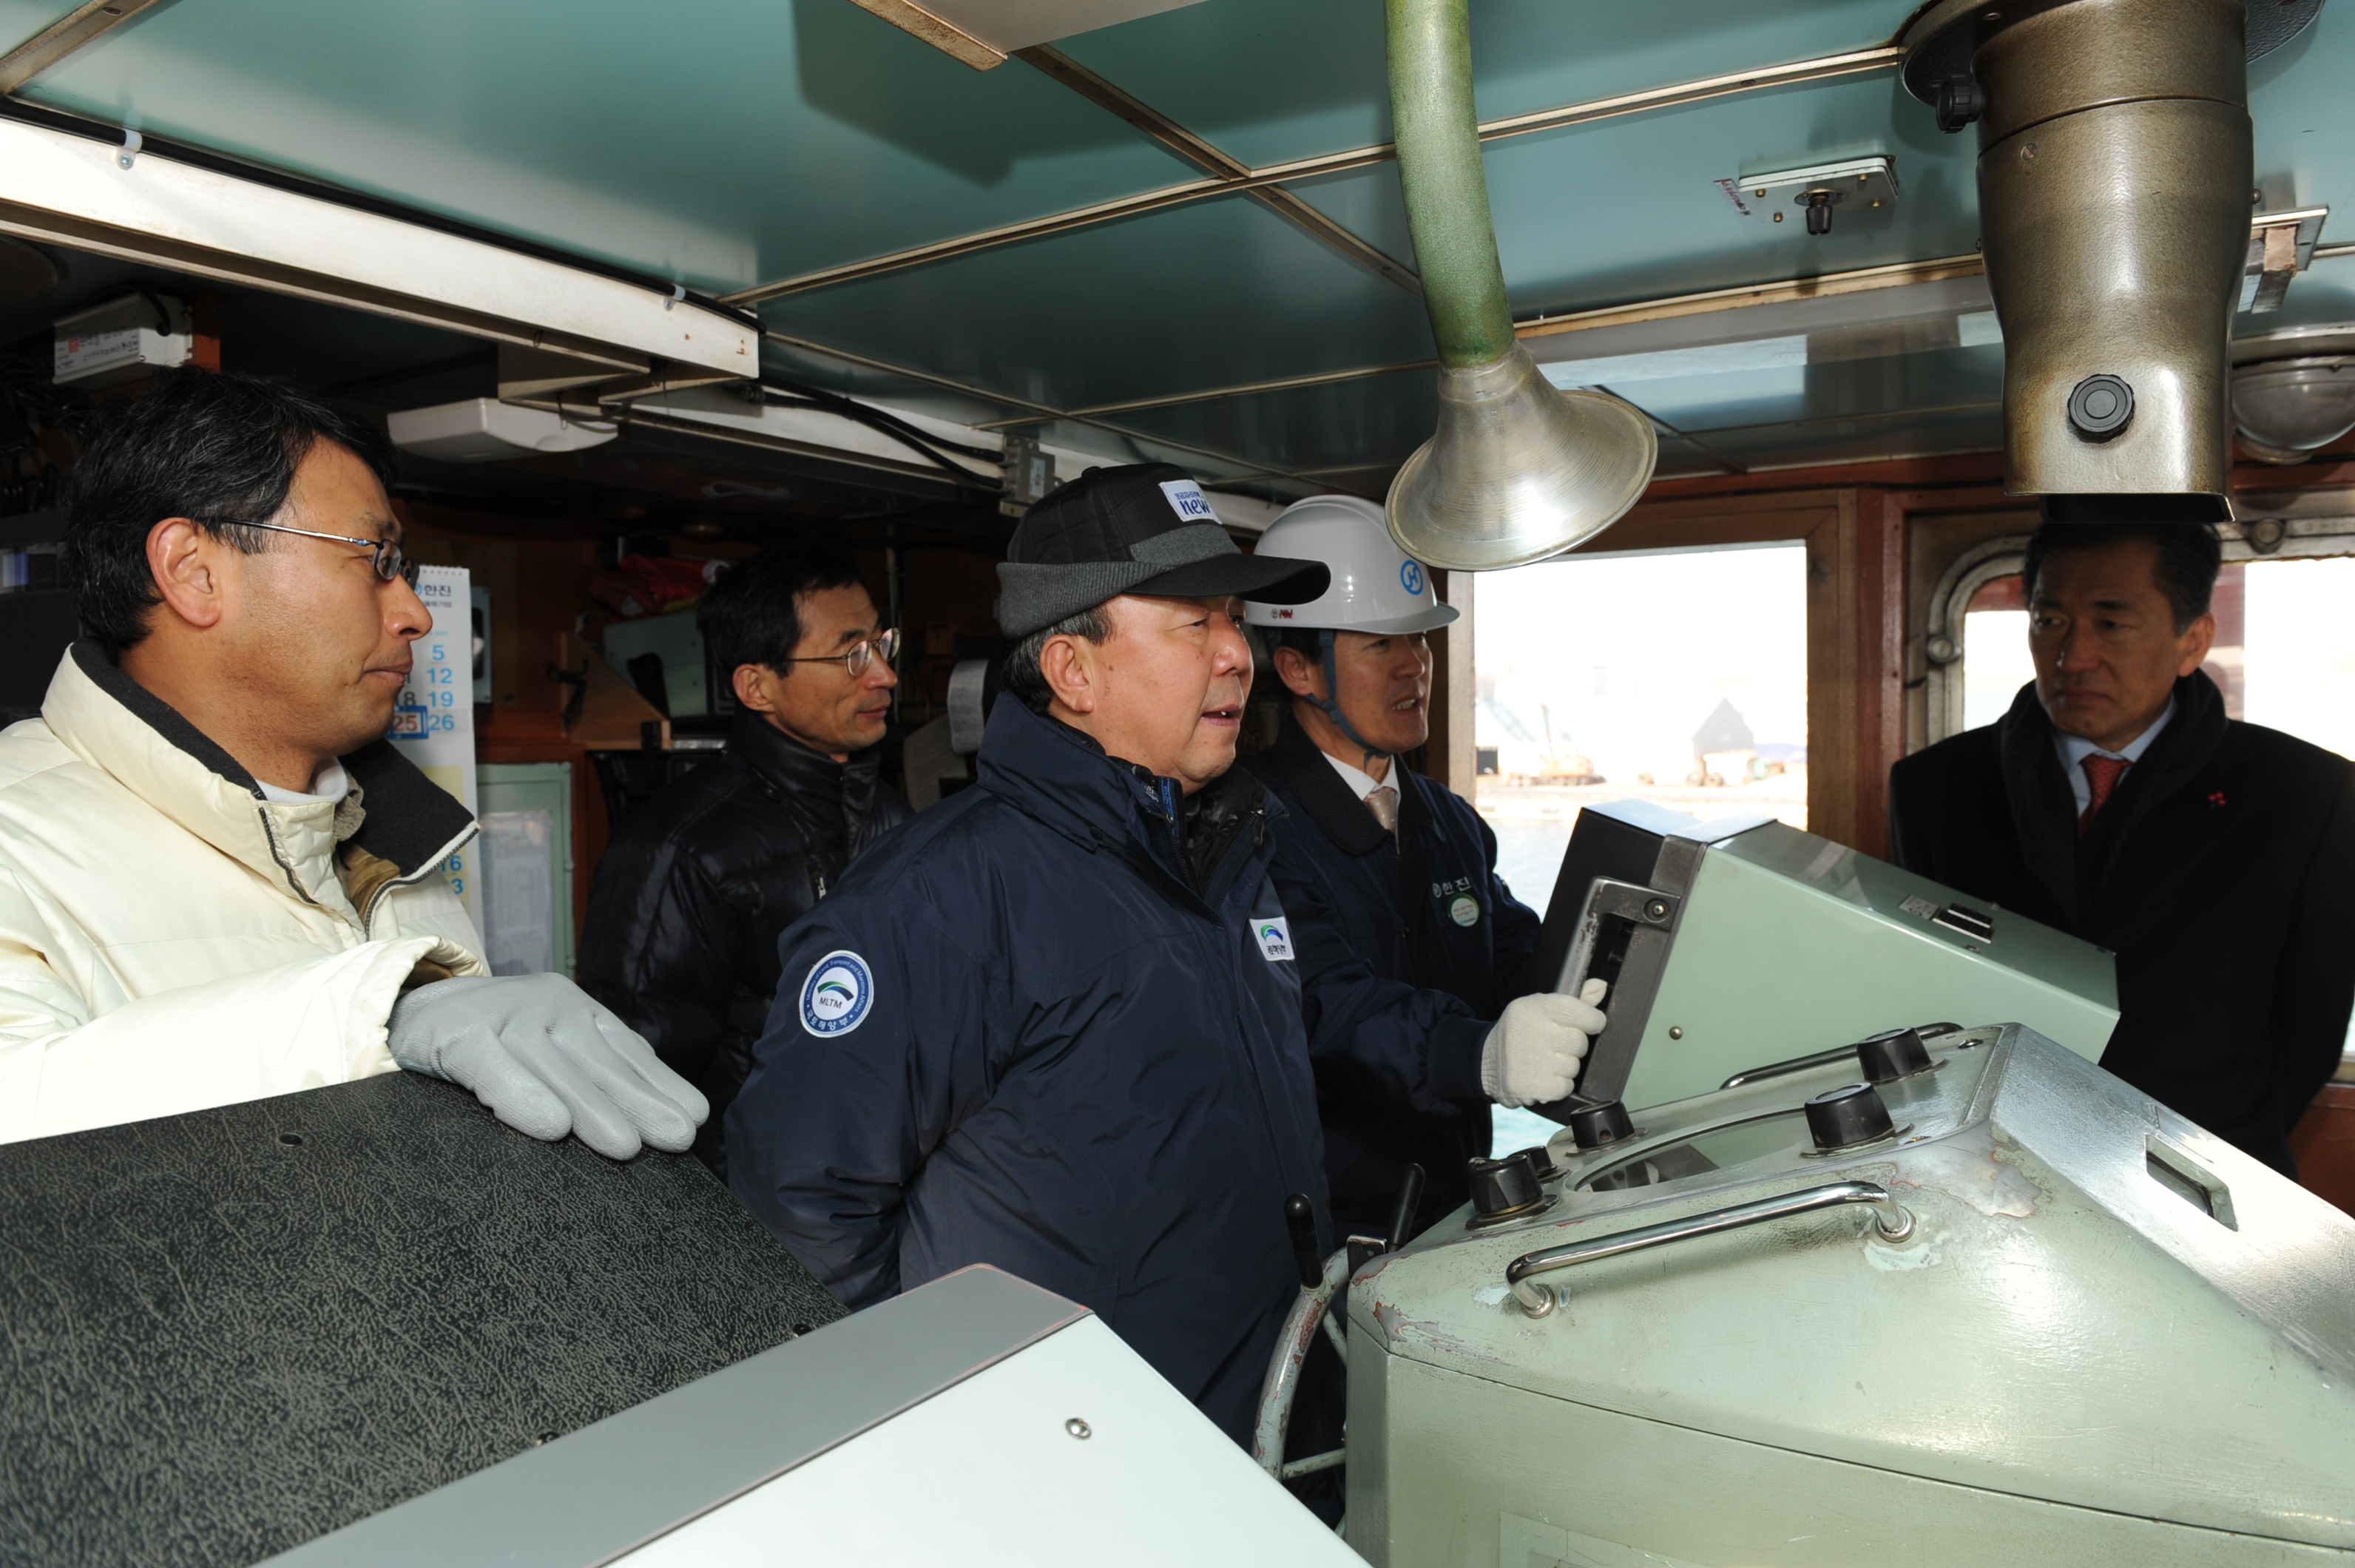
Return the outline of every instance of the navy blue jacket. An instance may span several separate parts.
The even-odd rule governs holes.
[[[1289,1192],[1324,1201],[1314,1083],[1302,1024],[1299,978],[1268,867],[1273,807],[1240,768],[1201,791],[1190,832],[1178,787],[1108,757],[1088,738],[1008,699],[993,706],[976,784],[882,840],[852,865],[833,894],[783,933],[778,1001],[726,1125],[732,1189],[752,1211],[854,1309],[971,1264],[987,1262],[1088,1307],[1236,1440],[1248,1443],[1260,1382],[1298,1283],[1281,1209]]]
[[[1523,974],[1542,923],[1497,876],[1495,835],[1460,796],[1400,765],[1391,776],[1401,788],[1399,833],[1387,833],[1288,713],[1275,745],[1247,763],[1287,810],[1277,831],[1274,875],[1301,957],[1334,1223],[1345,1232],[1380,1234],[1386,1227],[1406,1163],[1423,1164],[1429,1180],[1416,1229],[1431,1224],[1468,1199],[1465,1160],[1489,1153],[1489,1103],[1480,1085],[1479,1060],[1491,1024],[1506,1003],[1524,993]]]

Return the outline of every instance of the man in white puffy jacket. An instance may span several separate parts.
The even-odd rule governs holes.
[[[575,1133],[599,1151],[626,1158],[644,1143],[683,1151],[708,1109],[622,1022],[557,976],[492,978],[441,865],[476,831],[473,818],[383,738],[417,638],[430,627],[384,487],[389,459],[374,435],[308,397],[261,380],[186,368],[117,410],[87,444],[69,483],[67,562],[84,633],[60,662],[38,718],[0,732],[0,1142],[64,1133],[340,1083],[405,1067],[461,1082],[508,1125],[546,1139]]]

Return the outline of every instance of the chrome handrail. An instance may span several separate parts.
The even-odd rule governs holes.
[[[1850,1045],[1745,1070],[1730,1076],[1721,1085],[1721,1092],[1771,1078],[1789,1075],[1846,1061],[1856,1061],[1856,1047]]]
[[[1646,1248],[1835,1208],[1860,1204],[1873,1206],[1878,1238],[1894,1243],[1909,1239],[1914,1229],[1913,1216],[1880,1184],[1852,1180],[1832,1183],[1601,1237],[1570,1243],[1519,1256],[1508,1266],[1505,1275],[1523,1310],[1532,1317],[1544,1316],[1556,1304],[1551,1287],[1529,1283],[1532,1275]]]

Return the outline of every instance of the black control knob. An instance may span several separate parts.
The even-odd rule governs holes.
[[[2070,421],[2080,435],[2090,440],[2105,440],[2126,428],[2134,414],[2134,398],[2130,384],[2115,375],[2098,374],[2085,378],[2072,390],[2068,406]]]
[[[1466,1163],[1476,1220],[1499,1219],[1536,1209],[1544,1200],[1540,1180],[1532,1164],[1519,1154],[1501,1159],[1473,1158]]]
[[[1901,1028],[1872,1035],[1856,1045],[1859,1066],[1868,1080],[1874,1084],[1892,1083],[1930,1070],[1933,1064],[1918,1031],[1912,1028]]]
[[[1551,1160],[1546,1146],[1539,1145],[1514,1151],[1508,1158],[1523,1161],[1529,1165],[1533,1175],[1540,1181],[1552,1179],[1559,1174]]]
[[[1576,1147],[1582,1151],[1598,1148],[1634,1136],[1635,1129],[1623,1103],[1614,1100],[1582,1105],[1571,1113],[1567,1124],[1572,1130]]]
[[[1886,1105],[1876,1089],[1867,1083],[1854,1083],[1813,1096],[1805,1103],[1805,1113],[1815,1147],[1819,1151],[1834,1151],[1872,1142],[1891,1136],[1895,1129]]]
[[[1969,76],[1950,79],[1940,84],[1934,109],[1936,123],[1941,131],[1948,134],[1956,133],[1979,119],[1987,112],[1987,101],[1986,91]]]
[[[1829,234],[1832,228],[1834,205],[1841,199],[1840,193],[1826,190],[1811,190],[1805,195],[1806,229],[1810,235],[1818,237]]]

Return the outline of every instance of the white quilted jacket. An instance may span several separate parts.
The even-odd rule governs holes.
[[[386,1042],[389,1008],[408,979],[486,974],[471,923],[439,868],[476,829],[467,812],[383,741],[342,760],[360,792],[366,820],[339,846],[336,803],[272,804],[229,755],[84,642],[68,651],[45,697],[43,717],[0,731],[0,1141],[42,1136],[257,1098],[395,1071]]]

